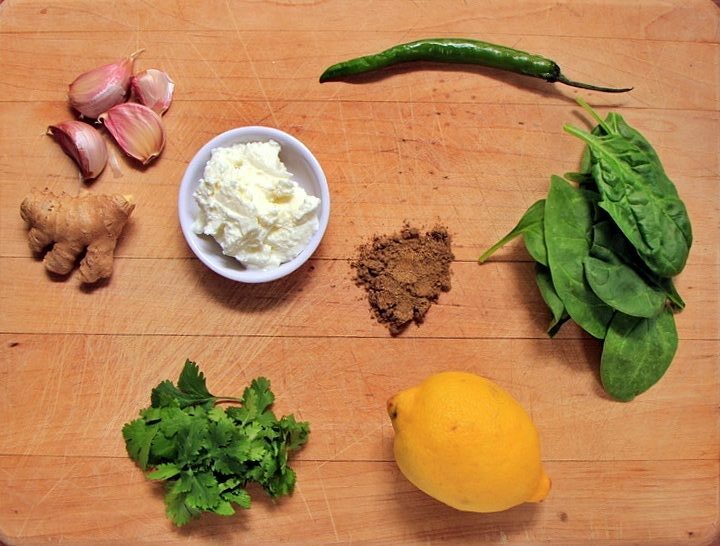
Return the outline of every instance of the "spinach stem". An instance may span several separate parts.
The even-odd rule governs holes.
[[[568,133],[579,138],[589,144],[594,141],[592,135],[570,124],[564,124],[563,130]]]
[[[597,113],[582,97],[578,96],[576,100],[584,110],[590,114],[593,119],[609,134],[611,133],[610,129],[607,126],[604,121]]]
[[[483,253],[478,259],[478,263],[483,263],[493,254],[500,248],[519,235],[521,234],[519,233],[515,234],[510,234],[504,237],[499,241]]]

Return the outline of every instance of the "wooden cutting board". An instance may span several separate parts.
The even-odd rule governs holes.
[[[0,4],[0,497],[0,541],[13,545],[370,543],[385,544],[454,543],[638,545],[719,544],[720,326],[719,9],[711,1],[488,1],[484,2],[214,1],[120,2],[7,0]],[[677,316],[680,344],[673,365],[659,384],[629,404],[617,403],[604,395],[598,380],[599,344],[571,325],[552,341],[544,334],[548,317],[534,286],[532,263],[518,240],[481,267],[476,256],[511,228],[529,204],[546,194],[550,176],[576,169],[583,144],[562,132],[563,122],[584,123],[573,97],[581,94],[601,111],[618,110],[655,145],[690,211],[695,238],[688,265],[677,281],[688,307]],[[163,379],[176,377],[186,357],[198,361],[207,374],[211,391],[239,394],[251,378],[265,374],[277,395],[276,410],[311,422],[311,442],[291,461],[299,476],[295,494],[274,504],[253,489],[254,508],[232,517],[208,516],[178,530],[165,518],[161,487],[148,481],[126,455],[120,429],[148,404],[150,389]],[[143,48],[136,67],[165,69],[177,83],[176,99],[165,119],[169,141],[160,159],[144,170],[119,156],[121,177],[108,168],[88,189],[93,192],[134,194],[138,206],[120,242],[112,281],[93,290],[81,289],[76,278],[51,279],[30,252],[18,205],[32,186],[77,193],[82,187],[73,164],[44,132],[47,125],[70,118],[65,87],[80,73]],[[332,214],[327,234],[309,264],[284,280],[255,287],[228,282],[209,271],[191,254],[180,232],[176,212],[178,185],[188,161],[208,139],[229,128],[257,124],[274,126],[296,135],[316,154],[331,184]],[[387,397],[433,373],[449,369],[471,370],[499,382],[529,410],[541,434],[543,457],[554,486],[546,502],[486,515],[453,511],[418,491],[399,473],[392,456],[392,428],[384,410]],[[406,220],[423,228],[442,222],[453,235],[452,289],[430,310],[425,323],[394,339],[371,318],[362,290],[354,285],[349,263],[358,245],[376,234],[395,232]],[[571,78],[636,89],[622,96],[583,92],[482,68],[426,66],[397,70],[357,83],[318,84],[317,77],[328,64],[414,39],[437,36],[473,37],[537,52],[557,60]]]

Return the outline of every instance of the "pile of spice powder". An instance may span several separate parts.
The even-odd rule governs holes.
[[[449,291],[451,287],[450,276],[450,265],[454,258],[451,249],[451,238],[446,228],[437,226],[423,235],[420,230],[406,224],[399,233],[374,237],[372,241],[359,247],[357,259],[350,264],[356,271],[356,283],[366,289],[371,310],[378,321],[386,326],[392,335],[400,334],[411,322],[421,324],[432,303],[437,302],[440,293]]]

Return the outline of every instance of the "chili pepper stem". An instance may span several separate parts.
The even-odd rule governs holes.
[[[567,78],[562,74],[557,77],[556,81],[563,84],[574,87],[579,88],[596,91],[602,92],[613,93],[621,93],[631,91],[634,87],[624,88],[612,88],[593,85],[575,81],[571,80]]]

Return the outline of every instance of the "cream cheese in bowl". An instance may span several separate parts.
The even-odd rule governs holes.
[[[249,126],[229,130],[216,136],[199,149],[188,165],[179,188],[178,211],[182,233],[191,250],[208,268],[229,279],[246,283],[259,283],[273,281],[290,274],[302,266],[318,248],[328,225],[330,210],[330,195],[327,180],[322,168],[310,150],[295,137],[276,128]]]
[[[292,177],[279,157],[281,145],[273,140],[262,142],[238,143],[228,147],[215,148],[193,195],[200,211],[192,227],[196,233],[212,236],[222,248],[223,253],[236,259],[246,267],[264,270],[275,268],[297,256],[306,246],[319,227],[318,214],[320,199],[307,193]]]

